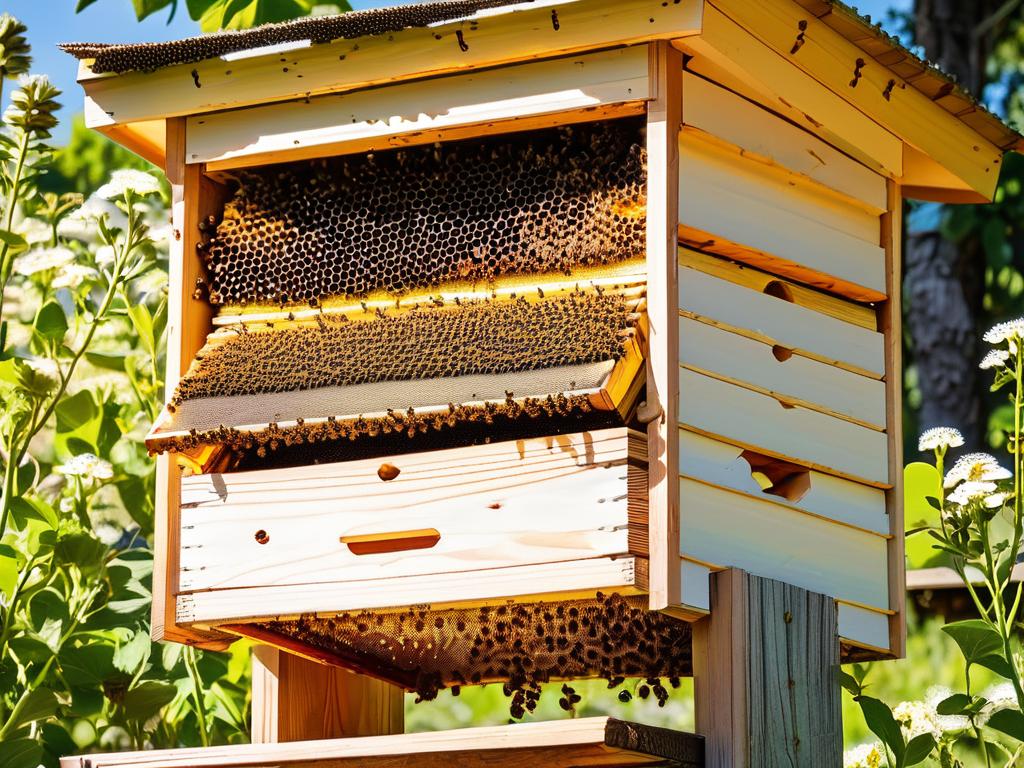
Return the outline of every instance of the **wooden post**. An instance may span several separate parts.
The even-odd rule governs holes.
[[[402,734],[404,729],[403,694],[396,686],[342,669],[321,664],[268,646],[255,646],[252,655],[252,743],[258,744],[335,738]]]
[[[840,691],[834,670],[840,661],[836,605],[832,598],[733,569],[713,574],[711,582],[711,615],[693,626],[693,652],[697,729],[706,739],[706,768],[748,768],[752,766],[796,766],[802,768],[838,768],[842,761],[842,731]]]

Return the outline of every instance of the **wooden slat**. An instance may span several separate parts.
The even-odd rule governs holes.
[[[678,490],[675,483],[678,461],[674,436],[679,396],[678,366],[675,360],[678,348],[678,263],[676,252],[679,183],[678,138],[682,123],[682,55],[667,43],[659,42],[650,45],[650,75],[653,99],[648,108],[647,138],[648,186],[647,198],[648,348],[646,375],[647,410],[653,419],[648,424],[649,451],[650,573],[649,591],[651,610],[661,610],[680,602],[678,558]]]
[[[613,107],[633,102],[632,112],[642,111],[642,102],[649,97],[647,47],[641,46],[501,68],[371,90],[196,116],[188,119],[187,163],[205,163],[210,171],[338,154],[370,151],[437,141],[441,135],[458,127],[476,126],[475,134],[498,133],[520,129],[519,121],[527,120],[533,128],[540,116],[580,111],[579,119],[596,119]]]
[[[700,736],[600,717],[402,735],[308,741],[285,744],[260,744],[121,753],[61,758],[61,768],[254,768],[270,765],[279,766],[300,765],[306,768],[342,768],[348,766],[391,768],[398,766],[437,768],[454,765],[481,768],[498,764],[512,768],[541,765],[562,768],[577,766],[624,766],[654,764],[691,768],[703,768],[703,741]]]
[[[795,354],[781,346],[774,347],[693,319],[680,318],[680,364],[686,368],[768,394],[782,402],[802,406],[882,431],[886,424],[886,388],[884,383],[817,361]]]
[[[883,220],[883,244],[885,248],[890,299],[881,311],[882,329],[885,333],[887,422],[889,426],[889,447],[890,475],[894,486],[887,492],[887,505],[892,536],[889,546],[890,607],[895,613],[890,622],[888,647],[898,659],[906,653],[906,572],[904,522],[903,455],[903,438],[902,419],[903,415],[902,306],[902,270],[903,204],[901,190],[895,182],[890,182],[888,190],[889,212]]]
[[[848,201],[862,206],[877,216],[886,211],[885,178],[832,147],[812,134],[773,114],[761,106],[693,73],[687,72],[684,76],[684,108],[686,124],[735,146],[746,157],[843,195]]]
[[[79,76],[87,94],[85,119],[90,127],[170,116],[187,115],[318,95],[543,58],[655,39],[675,39],[700,32],[703,3],[699,0],[664,3],[660,0],[624,0],[611,4],[560,0],[513,6],[452,23],[318,45],[282,54],[260,55],[229,62],[216,59],[121,75],[94,75],[86,69]],[[555,25],[552,12],[558,11]]]
[[[681,551],[685,557],[711,564],[717,568],[737,567],[807,589],[814,587],[841,600],[885,610],[888,604],[886,539],[882,537],[808,516],[782,506],[718,488],[693,480],[681,479]]]
[[[891,656],[889,627],[894,618],[884,613],[857,606],[840,603],[839,608],[839,632],[844,641],[861,648],[875,651],[886,657]]]
[[[724,279],[724,271],[715,276],[699,270],[687,268],[680,271],[679,290],[679,305],[681,314],[772,345],[780,345],[798,354],[877,379],[883,378],[885,371],[884,336],[880,333],[839,320],[802,305],[802,297],[794,292],[792,301],[745,287],[740,278]],[[740,275],[738,268],[732,270]]]
[[[468,577],[466,573],[437,574],[339,583],[332,582],[199,592],[177,597],[177,620],[181,623],[202,625],[300,616],[307,613],[327,614],[383,608],[431,605],[435,608],[498,603],[514,598],[523,600],[568,599],[593,595],[598,591],[617,591],[623,594],[635,594],[643,591],[641,561],[631,557],[580,560],[558,563],[478,570]]]
[[[209,305],[193,299],[196,278],[202,274],[202,267],[195,249],[199,236],[198,223],[218,202],[215,186],[203,180],[198,168],[185,166],[185,121],[181,119],[167,120],[167,160],[166,173],[172,189],[172,223],[174,235],[170,242],[167,337],[167,358],[165,376],[165,390],[169,395],[176,387],[181,375],[203,344],[210,327],[212,311]],[[191,643],[212,649],[223,649],[232,641],[232,637],[191,630],[181,630],[175,626],[175,597],[178,591],[179,523],[181,470],[169,455],[162,455],[157,460],[154,530],[154,566],[151,614],[151,633],[154,639]]]
[[[879,219],[851,206],[831,205],[763,173],[756,162],[710,150],[707,143],[693,140],[693,134],[682,134],[680,152],[680,231],[685,242],[758,266],[765,264],[773,272],[865,302],[885,299],[884,250],[878,245]]]
[[[864,61],[864,52],[825,24],[788,0],[764,0],[755,4],[743,0],[711,0],[710,5],[717,8],[746,30],[755,34],[775,51],[818,80],[821,84],[956,175],[968,190],[975,190],[978,202],[991,200],[998,182],[1002,152],[971,129],[955,116],[936,106],[929,98],[889,70],[872,61],[861,67],[856,77],[857,61]],[[802,22],[806,24],[802,45],[793,52],[795,31]]]
[[[741,457],[742,449],[686,430],[680,430],[680,474],[689,479],[699,480],[711,485],[743,493],[754,498],[789,507],[807,514],[885,537],[890,535],[889,520],[886,510],[886,495],[883,491],[812,470],[809,471],[809,489],[795,502],[783,496],[766,494],[752,476],[751,465]]]
[[[897,178],[903,175],[903,141],[842,98],[821,85],[816,78],[774,50],[708,2],[705,6],[701,35],[679,41],[678,45],[701,60],[707,61],[739,83],[755,87],[759,94],[769,94],[773,99],[771,106],[795,120],[800,125],[824,137],[841,150],[888,177]],[[794,43],[799,30],[794,21],[790,45]]]
[[[721,439],[735,445],[843,477],[884,488],[890,485],[888,451],[888,439],[885,434],[800,407],[786,407],[771,397],[696,373],[683,370],[680,381],[681,395],[680,424],[694,431]]]
[[[627,429],[604,431],[299,468],[189,477],[183,483],[180,592],[319,582],[342,582],[500,568],[627,554],[629,550]],[[388,551],[388,543],[404,531],[433,531],[437,538],[424,541],[428,548]],[[346,541],[373,539],[384,550],[376,554],[357,554]],[[398,476],[385,482],[378,474],[384,465],[399,470]]]

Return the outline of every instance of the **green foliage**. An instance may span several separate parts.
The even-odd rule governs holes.
[[[26,27],[8,13],[3,13],[0,17],[0,81],[7,78],[16,77],[27,72],[31,64],[30,47],[25,36]]]
[[[28,78],[12,96],[0,142],[0,500],[0,766],[56,768],[59,757],[78,752],[239,742],[247,739],[247,647],[241,644],[231,655],[153,644],[148,634],[153,560],[147,542],[153,533],[154,466],[140,440],[154,416],[162,386],[163,338],[167,320],[166,257],[150,229],[167,221],[165,185],[137,168],[116,171],[103,186],[85,165],[118,159],[107,146],[94,143],[75,162],[66,157],[63,177],[71,190],[42,190],[39,183],[55,164],[46,140],[54,127],[57,92],[44,78]]]
[[[177,12],[179,4],[184,3],[191,18],[199,23],[204,33],[225,29],[243,29],[267,23],[280,22],[324,12],[340,12],[352,10],[347,0],[329,0],[325,2],[320,0],[132,0],[136,18],[141,20],[152,14],[167,9],[172,16]],[[77,0],[74,11],[78,12],[93,4],[97,0]]]

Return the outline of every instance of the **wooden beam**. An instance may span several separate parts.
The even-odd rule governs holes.
[[[199,237],[198,225],[203,203],[200,199],[200,168],[185,166],[185,119],[178,118],[167,121],[167,151],[166,174],[172,190],[172,236],[169,257],[169,293],[167,335],[168,349],[164,389],[168,395],[173,392],[181,375],[203,344],[211,323],[212,311],[208,304],[193,300],[194,283],[202,268],[194,247]],[[216,650],[225,649],[233,640],[232,636],[189,629],[181,630],[176,625],[176,597],[178,590],[181,468],[166,454],[157,458],[155,510],[154,563],[151,615],[151,634],[154,640],[180,642]]]
[[[676,44],[699,59],[694,64],[700,72],[703,59],[745,89],[756,88],[755,100],[762,94],[769,94],[772,100],[768,106],[797,121],[798,125],[812,131],[870,168],[888,177],[899,178],[903,173],[903,141],[821,84],[814,76],[805,72],[787,57],[776,52],[763,41],[711,4],[706,4],[701,36],[688,37]],[[794,39],[798,30],[794,21]]]
[[[893,72],[869,57],[861,49],[791,0],[765,0],[755,3],[744,0],[709,0],[708,16],[715,8],[748,32],[755,35],[778,54],[814,78],[824,87],[955,175],[967,188],[977,192],[979,202],[992,199],[998,181],[1003,152]]]
[[[839,661],[836,606],[831,598],[733,569],[712,575],[710,616],[694,625],[693,647],[697,730],[706,737],[706,768],[748,768],[765,765],[784,765],[802,768],[838,768],[842,762],[842,732],[840,690],[833,672]]]
[[[678,272],[677,241],[679,200],[679,136],[682,126],[682,54],[666,42],[657,42],[650,45],[650,78],[653,100],[649,103],[647,129],[648,191],[647,200],[648,346],[646,380],[648,427],[648,492],[649,496],[650,606],[652,610],[662,610],[682,603],[678,545],[679,533],[678,446],[676,431],[679,392],[678,343]]]
[[[282,54],[266,54],[229,61],[218,58],[163,68],[151,73],[135,72],[118,75],[94,75],[86,69],[79,78],[87,93],[86,122],[91,127],[171,116],[189,115],[352,90],[365,87],[556,56],[659,39],[675,39],[700,32],[703,0],[623,0],[610,4],[565,0],[518,5],[452,23],[318,45]]]
[[[483,768],[498,765],[520,768],[541,765],[551,768],[572,768],[578,766],[670,765],[679,768],[702,768],[704,740],[695,735],[601,717],[487,727],[467,728],[440,732],[274,744],[258,744],[121,753],[61,758],[61,768],[250,768],[269,765],[326,768],[392,768],[396,766],[439,768],[456,765],[467,768]]]
[[[889,623],[889,649],[897,659],[905,654],[907,632],[906,621],[906,578],[903,469],[903,443],[902,274],[903,198],[899,184],[891,181],[888,186],[888,213],[882,217],[881,241],[886,253],[886,267],[889,299],[879,312],[881,329],[885,336],[886,388],[889,470],[892,487],[885,493],[891,533],[888,556],[889,564],[890,609],[894,611]]]
[[[208,172],[277,162],[425,144],[445,139],[484,135],[641,113],[648,96],[647,47],[643,45],[504,67],[369,90],[200,115],[188,119],[187,163],[206,163]]]
[[[127,149],[160,168],[165,168],[167,161],[167,150],[165,142],[165,134],[167,130],[164,120],[159,119],[123,125],[110,125],[97,127],[96,130]]]
[[[404,693],[396,686],[342,669],[328,666],[260,644],[252,650],[252,744],[259,744],[400,734],[404,731]]]

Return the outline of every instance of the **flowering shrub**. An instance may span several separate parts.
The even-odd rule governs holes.
[[[152,643],[148,635],[152,557],[146,543],[153,531],[154,467],[140,440],[154,417],[163,390],[161,341],[166,322],[165,259],[160,243],[165,238],[167,213],[158,178],[140,171],[118,171],[90,197],[42,193],[38,183],[51,166],[50,131],[55,127],[58,91],[45,77],[23,77],[11,95],[0,132],[0,767],[17,768],[56,767],[58,756],[98,750],[203,744],[246,740],[247,661],[242,650],[232,656]],[[23,26],[6,15],[0,17],[0,81],[29,64]]]

